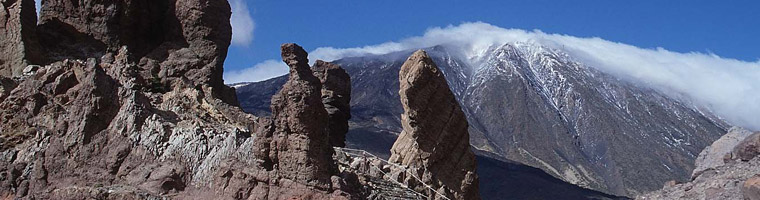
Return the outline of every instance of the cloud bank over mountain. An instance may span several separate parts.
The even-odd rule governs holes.
[[[265,80],[287,74],[289,70],[287,65],[281,61],[277,60],[267,60],[251,67],[240,70],[234,71],[225,71],[224,75],[224,79],[226,83],[230,84],[230,83],[253,82]]]
[[[352,57],[373,54],[383,54],[403,50],[423,48],[438,45],[444,45],[460,50],[461,55],[475,67],[485,51],[490,47],[501,45],[508,42],[520,42],[533,43],[561,50],[585,64],[624,79],[636,82],[664,92],[674,97],[712,111],[733,124],[760,131],[760,61],[750,62],[720,57],[716,55],[696,52],[686,53],[672,52],[662,48],[650,49],[609,41],[599,38],[582,38],[558,34],[547,34],[538,30],[530,31],[515,29],[506,29],[480,22],[475,22],[453,26],[430,28],[424,35],[381,44],[354,48],[338,48],[326,47],[318,48],[310,53],[310,60],[320,59],[329,61],[347,57]],[[237,73],[238,81],[260,81],[262,77],[272,77],[286,73],[286,70],[270,70],[266,76],[243,73],[266,70],[262,68],[258,70],[248,69],[231,73]],[[271,65],[257,65],[251,68],[266,66],[271,69]],[[264,63],[278,62],[272,59]]]

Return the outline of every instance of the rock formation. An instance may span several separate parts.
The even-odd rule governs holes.
[[[452,199],[480,199],[478,188],[478,181],[475,156],[470,149],[468,127],[466,118],[441,72],[432,60],[424,51],[420,50],[411,55],[401,68],[399,75],[401,101],[405,112],[401,115],[403,130],[392,147],[390,161],[417,169],[424,183],[433,186],[435,192],[423,186],[415,186],[414,189],[436,199],[440,198],[440,194]]]
[[[33,1],[1,0],[3,28],[0,39],[10,39],[0,47],[5,57],[0,57],[0,165],[0,199],[295,199],[357,199],[366,197],[369,182],[360,182],[353,170],[339,169],[334,159],[331,141],[337,146],[343,145],[349,115],[350,79],[339,66],[319,61],[311,71],[305,50],[294,44],[282,45],[282,59],[290,68],[290,75],[282,90],[272,98],[272,118],[261,118],[245,113],[238,107],[234,91],[222,83],[222,68],[231,36],[229,3],[216,0],[192,0],[44,1],[39,26],[35,22]],[[443,161],[422,162],[420,166],[444,193],[471,198],[477,181],[473,168],[464,168],[466,175],[454,170],[475,165],[463,131],[464,142],[454,142],[469,163],[465,166],[427,165]],[[454,183],[456,178],[464,179],[463,186],[450,189],[442,186]],[[45,54],[33,53],[38,38]],[[465,123],[456,123],[456,127],[467,127]]]
[[[509,42],[497,45],[487,51],[477,52],[446,45],[430,47],[425,50],[445,76],[452,92],[456,95],[469,123],[470,144],[476,149],[495,154],[495,158],[513,161],[543,170],[552,176],[582,187],[620,196],[633,196],[661,188],[666,181],[675,180],[682,182],[690,179],[697,155],[707,146],[722,136],[730,127],[706,110],[699,111],[663,93],[616,77],[598,70],[569,53],[540,43]],[[390,157],[389,151],[402,129],[400,116],[404,111],[399,98],[399,70],[413,50],[403,50],[381,55],[369,55],[341,59],[332,62],[346,69],[351,77],[352,87],[351,101],[352,119],[346,143],[348,147],[362,149],[384,158]],[[236,89],[243,109],[251,113],[269,113],[269,100],[288,77],[278,77],[265,81],[238,85]],[[483,56],[483,60],[474,66],[464,54]],[[496,194],[498,190],[484,190],[485,184],[480,184],[481,194]]]
[[[731,152],[730,159],[739,159],[743,161],[748,161],[760,155],[760,132],[756,132],[751,135],[747,136],[744,140],[737,144]]]
[[[349,128],[348,121],[351,117],[350,111],[351,89],[351,83],[350,78],[346,71],[339,66],[328,62],[317,60],[313,66],[314,75],[320,79],[322,86],[322,102],[329,115],[329,135],[331,145],[337,147],[345,147],[345,138]]]
[[[760,157],[757,152],[757,147],[760,146],[760,132],[756,132],[748,136],[748,131],[734,126],[727,135],[725,135],[703,151],[697,161],[696,165],[698,168],[694,171],[692,180],[684,183],[667,185],[662,189],[637,197],[637,199],[754,199],[760,199],[760,180],[757,175],[760,175]],[[746,137],[739,142],[733,141],[742,136]]]
[[[128,47],[130,60],[134,60],[136,65],[137,83],[143,85],[170,85],[185,82],[191,86],[204,85],[210,86],[212,95],[231,104],[238,104],[232,90],[225,86],[222,79],[224,61],[231,38],[230,7],[228,1],[208,0],[128,0],[106,1],[85,0],[81,1],[46,1],[42,4],[39,29],[40,41],[51,60],[62,60],[68,58],[81,59],[104,56],[108,60],[114,55],[109,52],[116,52],[124,46]]]
[[[706,170],[713,169],[717,167],[725,164],[724,161],[726,157],[739,143],[753,133],[751,132],[739,127],[733,127],[723,136],[717,140],[707,147],[700,153],[695,162],[695,168],[692,174],[692,178],[695,177]]]
[[[263,166],[269,170],[277,170],[278,176],[322,189],[329,189],[331,175],[337,171],[331,157],[333,150],[329,143],[328,120],[328,115],[322,103],[321,93],[322,87],[318,78],[313,75],[308,64],[307,54],[301,47],[294,44],[283,44],[282,49],[282,59],[290,68],[289,80],[278,94],[272,97],[272,118],[266,126],[272,127],[257,134],[256,143],[256,157],[264,161]]]
[[[42,61],[40,49],[36,33],[37,16],[35,10],[35,4],[34,0],[0,0],[0,42],[0,76],[10,77],[20,75],[22,70],[29,64],[36,64]]]
[[[230,37],[229,22],[230,11],[226,1],[181,0],[175,1],[86,1],[45,1],[39,32],[44,40],[61,39],[55,46],[45,46],[48,64],[42,66],[2,65],[0,70],[11,71],[20,68],[25,72],[11,79],[0,77],[0,184],[0,198],[43,199],[150,199],[160,198],[228,199],[349,198],[345,188],[351,185],[338,176],[331,159],[332,150],[327,139],[327,112],[322,105],[319,79],[313,76],[304,57],[290,57],[285,61],[304,61],[292,63],[299,67],[292,88],[275,101],[279,115],[270,122],[245,113],[236,104],[235,97],[221,79],[222,67]],[[253,140],[269,130],[274,130],[274,141],[286,141],[272,145],[276,165],[267,166],[265,161],[257,159]],[[178,23],[166,26],[168,35],[177,30],[180,35],[155,36],[133,24],[149,24],[153,22]],[[12,21],[13,27],[2,31],[14,33],[21,32],[20,22]],[[20,13],[34,12],[34,7],[23,6]],[[15,51],[16,46],[2,46],[2,52]],[[162,7],[159,15],[141,15]],[[2,6],[17,5],[3,1]]]

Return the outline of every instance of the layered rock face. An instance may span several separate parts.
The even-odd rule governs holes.
[[[479,199],[478,182],[475,157],[470,149],[468,127],[466,118],[441,72],[432,60],[424,51],[420,50],[411,55],[401,68],[399,74],[401,102],[405,111],[401,116],[403,130],[392,147],[389,161],[418,169],[423,182],[433,187],[435,192],[420,185],[414,189],[437,199],[442,195],[454,199]]]
[[[345,138],[349,128],[348,121],[351,117],[350,111],[351,89],[351,82],[350,77],[343,68],[337,65],[319,60],[315,62],[313,69],[314,75],[320,79],[322,86],[322,102],[329,115],[329,135],[331,145],[337,147],[345,147]]]
[[[20,75],[23,69],[30,64],[37,64],[42,61],[41,52],[36,33],[37,17],[35,10],[35,4],[34,0],[0,0],[0,42],[0,72],[0,76],[10,77]]]
[[[749,135],[749,132],[741,128],[733,127],[731,131],[715,142],[704,150],[695,164],[697,168],[693,173],[692,181],[682,183],[665,185],[662,189],[637,197],[637,199],[750,199],[753,200],[760,199],[760,158],[757,147],[760,147],[760,132],[756,132]],[[740,137],[745,137],[740,141],[735,141]]]

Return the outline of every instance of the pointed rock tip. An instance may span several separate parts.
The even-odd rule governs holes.
[[[425,51],[421,49],[416,51],[409,57],[412,58],[430,58],[426,52],[427,51]]]
[[[294,43],[286,43],[281,45],[281,56],[283,61],[291,68],[296,68],[306,66],[308,69],[308,53],[300,46]]]
[[[416,51],[410,56],[409,56],[405,64],[410,63],[408,64],[417,65],[413,63],[424,63],[425,65],[426,66],[431,65],[435,66],[435,64],[432,60],[432,58],[428,55],[426,51],[425,51],[421,49]],[[433,68],[437,68],[437,65],[436,67]]]
[[[405,78],[412,78],[406,76],[410,75],[415,76],[437,76],[438,72],[438,67],[433,61],[431,57],[423,50],[417,50],[410,56],[408,58],[404,63],[401,68],[400,73],[399,71],[400,80],[404,80]],[[427,71],[431,73],[420,73],[420,71]]]

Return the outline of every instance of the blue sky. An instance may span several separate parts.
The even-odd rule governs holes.
[[[286,74],[288,69],[279,59],[279,47],[281,43],[294,42],[306,48],[310,56],[327,60],[367,54],[379,54],[413,48],[422,48],[440,44],[448,44],[477,53],[485,46],[503,44],[507,42],[527,42],[561,49],[591,66],[622,78],[638,82],[716,113],[732,123],[760,131],[760,27],[760,1],[717,1],[653,0],[625,1],[606,0],[582,1],[548,1],[544,0],[494,1],[471,0],[467,1],[440,0],[436,1],[359,0],[337,1],[229,0],[233,6],[233,42],[225,66],[225,83],[258,81]]]
[[[547,33],[557,33],[580,37],[598,37],[611,41],[624,43],[644,48],[662,47],[675,52],[699,52],[712,53],[724,57],[756,62],[760,57],[760,1],[601,1],[567,1],[525,0],[519,1],[445,0],[431,1],[425,0],[407,1],[385,0],[372,1],[362,0],[345,1],[333,0],[314,1],[250,0],[230,0],[234,8],[236,3],[245,5],[255,28],[233,23],[240,38],[242,28],[251,30],[246,38],[232,45],[225,66],[225,70],[238,70],[250,67],[265,60],[279,58],[279,45],[286,42],[295,42],[310,50],[320,47],[333,47],[340,48],[357,47],[398,40],[423,34],[429,27],[441,27],[468,22],[482,21],[499,27],[529,30],[538,29]],[[237,9],[238,14],[247,10]]]

